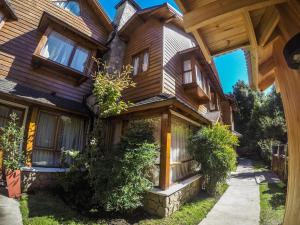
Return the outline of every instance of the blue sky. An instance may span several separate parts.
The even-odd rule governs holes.
[[[248,84],[248,78],[246,62],[242,51],[238,50],[215,58],[215,62],[221,81],[224,92],[227,93],[232,92],[232,86],[239,80],[243,80]],[[167,2],[177,9],[179,10],[177,6],[173,0],[136,0],[137,3],[143,8],[161,4]],[[112,21],[115,15],[115,10],[114,6],[120,1],[118,0],[99,0],[101,4],[106,11]]]

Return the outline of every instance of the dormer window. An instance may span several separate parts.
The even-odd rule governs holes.
[[[48,36],[47,41],[39,54],[45,58],[60,64],[71,68],[75,70],[83,73],[84,72],[89,58],[90,52],[86,49],[80,46],[75,42],[54,31],[52,31]]]
[[[53,0],[54,4],[61,8],[65,9],[66,10],[77,16],[80,16],[80,5],[78,1],[76,0]]]
[[[147,50],[145,50],[137,54],[132,57],[133,75],[135,76],[139,74],[141,74],[148,71],[149,67],[149,51]]]

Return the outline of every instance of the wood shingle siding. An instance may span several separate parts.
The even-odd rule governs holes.
[[[135,30],[132,34],[128,43],[127,49],[125,53],[124,65],[131,64],[132,58],[135,54],[139,53],[142,49],[149,49],[149,68],[147,72],[138,75],[133,78],[136,83],[136,87],[128,89],[124,93],[124,97],[129,100],[134,101],[140,100],[157,95],[161,93],[162,85],[161,81],[162,73],[162,64],[163,56],[162,58],[163,44],[163,29],[162,25],[158,20],[154,19],[149,19],[141,26]]]
[[[163,30],[164,28],[163,55],[163,92],[174,95],[178,98],[185,102],[196,110],[200,110],[201,112],[206,113],[207,109],[204,105],[200,105],[196,102],[189,98],[184,89],[182,84],[183,84],[182,64],[183,62],[179,54],[178,53],[182,51],[193,47],[196,45],[194,39],[189,35],[182,30],[175,26],[170,24],[165,24]]]
[[[63,74],[59,71],[43,67],[37,69],[33,68],[31,64],[32,56],[43,34],[38,29],[39,24],[43,13],[46,12],[63,21],[75,29],[87,36],[104,45],[108,39],[109,31],[102,25],[98,15],[95,14],[86,1],[80,0],[81,10],[81,17],[76,16],[69,12],[56,6],[49,0],[38,0],[40,1],[30,0],[26,1],[20,0],[12,0],[11,5],[18,17],[18,21],[7,21],[0,31],[0,78],[4,78],[15,81],[21,85],[27,86],[34,89],[48,93],[55,93],[57,96],[76,101],[82,102],[84,96],[91,92],[91,81],[89,80],[79,86],[75,86],[71,78],[69,79],[67,75]]]

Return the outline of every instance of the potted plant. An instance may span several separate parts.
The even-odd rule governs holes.
[[[5,170],[6,179],[8,190],[8,194],[10,198],[19,198],[21,195],[21,175],[20,171],[21,165],[24,161],[24,156],[20,148],[23,138],[23,128],[18,125],[18,119],[17,114],[13,113],[10,115],[10,119],[5,127],[1,128],[0,146],[3,151],[4,155],[3,163]]]

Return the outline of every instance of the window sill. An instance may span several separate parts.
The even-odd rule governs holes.
[[[60,72],[65,75],[69,75],[67,76],[70,77],[75,81],[75,85],[79,85],[86,81],[89,78],[85,74],[81,72],[65,66],[53,61],[43,57],[43,56],[35,54],[33,54],[32,59],[32,63],[33,67],[38,68],[42,66],[44,66],[55,70]]]
[[[54,168],[38,167],[23,167],[22,166],[21,171],[27,172],[31,172],[46,173],[64,173],[69,171],[69,169],[67,168]]]
[[[166,190],[162,190],[158,188],[154,188],[148,192],[150,192],[158,195],[165,196],[169,196],[175,193],[184,188],[190,184],[201,178],[201,175],[196,175],[187,179],[172,185]]]

